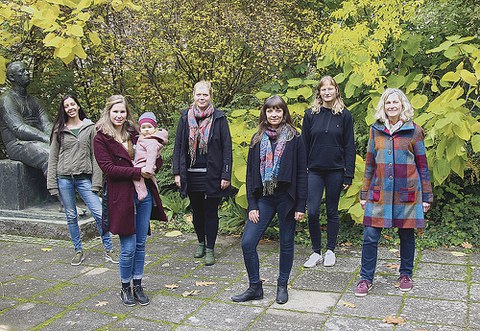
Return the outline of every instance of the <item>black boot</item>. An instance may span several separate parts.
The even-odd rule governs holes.
[[[135,285],[133,288],[133,294],[134,298],[140,305],[144,306],[149,304],[150,300],[146,294],[144,293],[143,288],[141,285]]]
[[[237,302],[243,302],[252,300],[256,300],[263,299],[263,289],[261,281],[260,283],[250,283],[249,287],[244,293],[237,295],[231,297],[232,301]]]
[[[133,296],[131,287],[129,286],[125,288],[122,287],[120,294],[121,298],[122,301],[124,305],[129,307],[134,306],[136,305],[135,300]]]
[[[276,302],[279,304],[285,304],[288,300],[288,296],[287,285],[277,285],[277,289]]]

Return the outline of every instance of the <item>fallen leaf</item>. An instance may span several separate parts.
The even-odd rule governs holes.
[[[216,283],[216,282],[200,281],[196,281],[196,284],[194,285],[202,287],[206,286],[215,285]]]
[[[457,257],[461,257],[466,256],[466,254],[462,252],[459,252],[455,251],[450,253],[452,254],[452,255]]]
[[[399,252],[399,250],[394,248],[390,249],[389,248],[389,252],[395,253]]]
[[[182,293],[182,295],[183,297],[194,296],[198,295],[201,291],[199,290],[193,290],[191,291],[186,291]]]
[[[181,233],[183,232],[176,230],[168,232],[164,235],[167,237],[177,237],[183,234]]]
[[[385,265],[387,268],[395,270],[398,270],[400,266],[399,264],[389,263]]]
[[[349,247],[353,246],[353,243],[349,242],[346,242],[341,245],[343,246]]]
[[[106,306],[109,302],[107,301],[98,301],[98,303],[94,306],[99,307]]]
[[[342,305],[348,308],[356,308],[356,305],[354,303],[346,301],[344,301],[343,300]]]
[[[191,214],[187,214],[183,216],[185,220],[191,223],[193,223],[193,215]]]
[[[41,248],[41,251],[47,252],[52,251],[52,248],[46,247],[45,248]]]
[[[461,244],[462,247],[466,249],[470,249],[473,248],[473,245],[467,242],[465,242]]]
[[[265,278],[262,278],[260,279],[262,283],[264,283],[268,282],[269,279]]]
[[[387,235],[383,235],[383,237],[387,240],[391,240],[394,238],[391,236]]]
[[[164,287],[170,289],[175,289],[179,287],[179,285],[177,284],[165,284]]]
[[[24,259],[23,261],[27,263],[32,262],[32,259]]]
[[[387,324],[402,325],[406,322],[405,321],[402,317],[398,317],[390,315],[383,319],[383,322],[387,323]]]

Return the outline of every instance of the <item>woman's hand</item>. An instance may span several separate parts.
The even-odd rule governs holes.
[[[297,222],[301,221],[304,217],[305,213],[301,212],[295,212],[295,213],[294,217]]]
[[[365,209],[365,206],[367,201],[365,200],[360,200],[360,202],[362,209]]]
[[[146,171],[146,167],[142,167],[141,170],[141,176],[146,179],[149,179],[154,178],[154,174],[150,173]]]
[[[230,186],[230,181],[229,181],[222,179],[221,182],[221,189],[224,190]]]
[[[176,186],[180,188],[181,186],[181,182],[180,175],[176,175],[175,174],[174,179]]]
[[[422,205],[423,205],[423,209],[424,213],[427,213],[430,208],[431,204],[426,202],[423,202]]]
[[[252,210],[250,211],[249,212],[249,220],[254,223],[258,223],[259,219],[259,210]]]

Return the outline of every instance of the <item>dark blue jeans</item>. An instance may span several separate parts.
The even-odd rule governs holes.
[[[334,251],[336,245],[339,228],[338,206],[341,192],[343,187],[344,175],[344,170],[320,171],[309,171],[308,176],[308,196],[307,203],[309,232],[311,239],[313,251],[321,254],[321,234],[319,218],[320,216],[320,207],[322,200],[323,193],[325,190],[325,199],[327,219],[327,244],[326,248]]]
[[[278,285],[287,285],[293,263],[294,253],[294,240],[296,225],[294,217],[295,212],[293,199],[285,191],[272,194],[274,195],[260,197],[258,201],[259,213],[259,223],[254,223],[247,219],[242,239],[242,248],[244,261],[248,274],[250,283],[260,283],[259,266],[259,260],[257,250],[257,246],[265,231],[270,224],[276,212],[278,216],[279,235],[280,243],[279,272],[278,281]]]
[[[361,278],[373,282],[377,261],[378,243],[383,228],[376,228],[368,226],[365,226],[364,231],[362,249],[361,270],[360,274]],[[400,275],[406,275],[412,277],[414,263],[415,247],[415,240],[414,229],[400,229],[399,227],[398,232],[400,239],[400,270],[399,268]]]
[[[207,248],[214,248],[218,232],[219,223],[218,208],[222,198],[206,197],[205,192],[189,192],[188,194],[190,201],[190,205],[193,212],[193,222],[199,243],[205,242]]]

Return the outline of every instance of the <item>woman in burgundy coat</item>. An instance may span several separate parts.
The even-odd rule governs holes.
[[[95,157],[106,178],[106,186],[108,197],[108,209],[109,229],[111,233],[118,234],[120,239],[120,251],[119,266],[122,289],[120,295],[123,302],[126,306],[133,306],[137,302],[141,305],[148,305],[150,300],[144,292],[141,283],[144,267],[146,238],[149,231],[149,222],[151,218],[162,220],[167,219],[162,206],[157,189],[153,182],[154,176],[146,172],[144,168],[133,167],[134,146],[138,138],[138,133],[133,124],[131,113],[124,97],[120,95],[115,95],[108,98],[106,105],[97,124],[97,133],[94,139],[94,149]],[[139,201],[134,187],[133,180],[139,180],[142,176],[145,180],[148,193],[146,198]],[[158,159],[157,170],[161,167],[161,158]],[[133,292],[130,284],[133,278]]]

